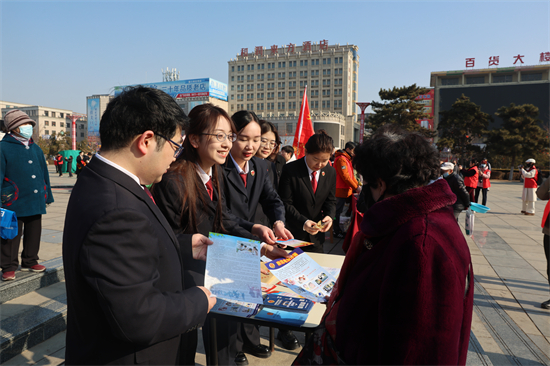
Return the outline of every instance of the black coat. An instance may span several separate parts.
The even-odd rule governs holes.
[[[182,249],[191,250],[191,236],[196,233],[190,228],[185,228],[181,226],[182,220],[181,216],[182,210],[182,198],[179,192],[178,185],[184,188],[182,180],[173,172],[168,172],[163,177],[162,181],[154,186],[152,193],[159,208],[165,216],[171,227],[177,235]],[[201,193],[207,203],[206,208],[200,199],[197,200],[197,232],[207,237],[214,229],[214,223],[218,198],[216,189],[214,189],[213,200],[211,201],[206,188],[202,185]],[[191,257],[183,258],[184,265],[190,276],[186,276],[186,286],[204,286],[205,262],[200,260],[196,260]],[[248,231],[237,224],[235,217],[228,212],[222,190],[223,214],[222,224],[227,234],[252,239],[259,240]],[[220,166],[218,169],[218,181],[223,182],[223,177]],[[189,218],[184,218],[182,222],[187,222]]]
[[[314,243],[313,248],[309,247],[301,248],[306,251],[310,250],[322,252],[323,244],[325,240],[325,233],[319,233],[316,235],[311,235],[303,230],[303,225],[308,219],[317,222],[327,216],[334,218],[336,207],[336,199],[335,195],[336,185],[336,172],[334,168],[328,165],[321,169],[316,193],[314,195],[305,160],[305,157],[284,165],[279,187],[279,194],[285,206],[286,218],[286,226],[292,233],[296,239],[312,242]]]
[[[453,173],[444,178],[450,186],[452,192],[456,195],[457,199],[453,206],[453,211],[461,211],[468,208],[470,205],[470,197],[465,187],[463,179],[455,173]]]
[[[143,189],[128,175],[96,158],[83,171],[72,192],[67,209],[63,240],[63,255],[68,305],[66,351],[66,364],[175,364],[180,345],[180,335],[201,325],[205,320],[209,302],[201,289],[184,287],[185,280],[180,258],[193,255],[187,250],[180,252],[175,234],[162,214]]]
[[[273,186],[268,170],[271,163],[254,156],[249,162],[249,172],[247,176],[247,184],[246,188],[232,159],[228,158],[222,167],[224,179],[224,190],[227,207],[230,213],[234,215],[239,225],[251,232],[254,223],[262,223],[255,220],[256,209],[261,204],[262,208],[269,220],[267,226],[271,227],[275,221],[281,220],[285,223],[285,213],[284,206],[276,191]]]

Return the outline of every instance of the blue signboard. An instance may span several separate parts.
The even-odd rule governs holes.
[[[174,98],[201,97],[209,96],[226,101],[228,101],[227,84],[208,78],[196,79],[172,81],[166,82],[154,83],[138,84],[140,85],[162,90]],[[115,86],[114,91],[115,97],[119,95],[126,86]]]
[[[88,127],[88,136],[99,136],[100,114],[100,98],[89,98],[87,107]]]

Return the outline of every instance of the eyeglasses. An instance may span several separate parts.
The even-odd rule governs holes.
[[[183,145],[181,145],[166,137],[162,135],[156,133],[154,134],[164,139],[169,142],[176,147],[176,150],[174,152],[174,158],[176,158],[180,155],[184,148]]]
[[[230,142],[235,142],[237,138],[237,134],[234,133],[226,134],[222,132],[220,132],[216,134],[201,133],[198,135],[204,135],[215,136],[216,138],[219,142],[223,142],[227,139],[229,139]]]
[[[272,140],[270,141],[264,138],[261,139],[261,144],[259,144],[263,147],[268,147],[273,148],[278,145],[277,144],[276,141]]]

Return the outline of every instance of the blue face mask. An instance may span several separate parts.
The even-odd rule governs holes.
[[[444,173],[443,174],[444,179],[445,178],[449,176],[449,174],[450,173],[446,172]]]
[[[24,138],[27,139],[31,138],[33,133],[33,126],[31,125],[27,125],[23,126],[20,126],[19,129],[19,135]]]

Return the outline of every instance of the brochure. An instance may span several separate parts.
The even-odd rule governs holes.
[[[218,298],[216,304],[211,310],[211,312],[231,315],[233,316],[249,318],[254,316],[259,311],[260,305],[253,303],[236,302],[232,302],[221,299]]]
[[[289,258],[282,258],[266,263],[267,268],[287,287],[299,295],[316,302],[326,302],[329,295],[336,282],[336,278],[328,271],[322,267],[300,249],[298,248],[289,253]]]
[[[217,298],[231,302],[237,301],[246,303],[263,304],[261,287],[260,256],[261,242],[232,236],[215,233],[210,233],[209,237],[214,243],[208,247],[205,275],[205,287],[209,289]]]
[[[309,245],[313,245],[313,243],[299,240],[295,239],[290,239],[288,240],[277,240],[277,243],[280,244],[286,245],[289,247],[295,248],[309,246]]]
[[[267,295],[264,301],[264,308],[267,307],[278,308],[284,310],[305,312],[306,313],[312,309],[314,304],[313,301],[304,298],[298,297],[280,295],[282,294],[280,293],[267,294]]]
[[[269,321],[299,326],[305,322],[308,317],[307,313],[291,311],[287,311],[278,309],[263,307],[254,318]]]

